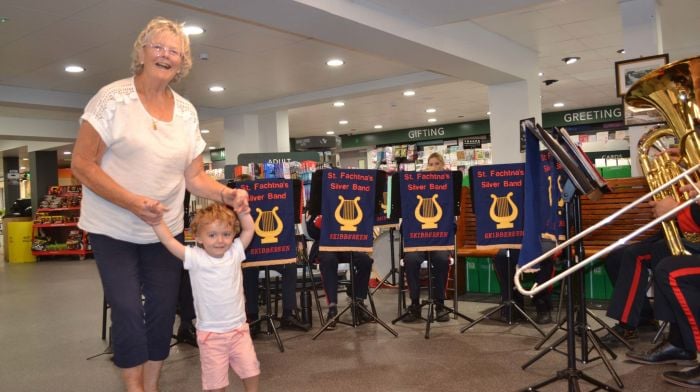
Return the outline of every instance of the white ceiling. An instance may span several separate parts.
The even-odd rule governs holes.
[[[205,137],[211,146],[221,146],[223,127],[222,114],[251,110],[289,109],[290,137],[321,135],[333,129],[337,134],[375,132],[375,123],[387,130],[426,125],[427,117],[438,118],[438,124],[484,119],[488,110],[488,86],[470,80],[457,72],[448,72],[465,64],[440,58],[434,62],[420,58],[408,60],[401,48],[387,47],[379,39],[374,48],[365,27],[328,17],[329,12],[313,9],[313,4],[336,5],[339,9],[375,12],[417,26],[450,28],[466,20],[536,54],[543,79],[559,79],[558,83],[541,88],[543,112],[554,111],[552,103],[562,101],[571,109],[620,103],[615,93],[614,62],[625,58],[616,52],[624,44],[618,0],[479,0],[326,0],[236,0],[182,0],[178,1],[120,0],[0,0],[0,16],[10,20],[0,24],[0,116],[77,119],[81,100],[90,98],[102,85],[129,75],[130,48],[137,34],[150,18],[160,15],[206,28],[204,35],[192,37],[193,69],[188,78],[174,87],[198,106],[203,127],[213,131]],[[700,0],[662,0],[659,5],[664,50],[675,60],[700,54]],[[84,74],[66,74],[62,68],[75,62],[87,68]],[[334,69],[324,65],[329,57],[342,57],[347,65]],[[223,94],[211,94],[206,88],[213,83],[227,86]],[[566,67],[560,59],[567,56],[580,56],[582,61]],[[406,88],[414,88],[418,93],[409,99],[400,94]],[[27,89],[22,96],[7,92],[15,87]],[[345,100],[344,108],[333,108],[332,101]],[[438,109],[434,115],[424,113],[429,106]],[[348,125],[338,125],[340,119],[349,120]],[[209,60],[199,60],[204,53]],[[56,113],[60,106],[66,113]]]

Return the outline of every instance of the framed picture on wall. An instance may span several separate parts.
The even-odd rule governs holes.
[[[669,58],[668,54],[657,55],[615,62],[615,70],[617,95],[621,97],[625,95],[625,94],[634,83],[649,72],[662,66],[669,62]]]

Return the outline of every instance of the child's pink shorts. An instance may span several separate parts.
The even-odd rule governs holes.
[[[199,346],[203,389],[208,390],[224,388],[229,385],[228,372],[229,365],[241,379],[253,377],[260,374],[260,368],[249,331],[249,325],[246,323],[230,332],[220,333],[197,330],[197,341]]]

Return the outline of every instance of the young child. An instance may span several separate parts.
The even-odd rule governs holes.
[[[194,237],[199,247],[191,247],[183,245],[174,238],[164,222],[154,226],[155,233],[167,249],[177,257],[184,261],[184,267],[190,274],[196,314],[197,342],[199,346],[202,376],[202,386],[205,391],[224,391],[228,383],[228,370],[229,364],[242,380],[246,391],[258,391],[260,368],[246,321],[245,300],[242,284],[241,262],[245,259],[244,249],[251,243],[254,232],[254,225],[248,206],[239,206],[237,214],[225,206],[217,203],[198,211],[191,225]],[[234,240],[236,220],[240,222],[240,236]]]

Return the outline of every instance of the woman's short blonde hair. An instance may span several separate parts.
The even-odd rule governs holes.
[[[189,38],[182,29],[182,25],[171,20],[161,17],[156,17],[149,22],[146,27],[142,30],[133,44],[132,53],[131,72],[135,75],[139,75],[143,70],[143,61],[141,55],[144,45],[148,44],[153,36],[158,33],[165,32],[169,32],[177,36],[181,40],[182,46],[179,50],[182,54],[180,69],[171,82],[174,83],[185,77],[189,72],[192,66],[192,62],[190,44]]]
[[[431,153],[426,161],[425,160],[426,164],[427,165],[431,159],[435,159],[439,161],[442,167],[444,168],[445,164],[444,158],[443,157],[440,153],[436,152],[432,152],[434,153]]]

